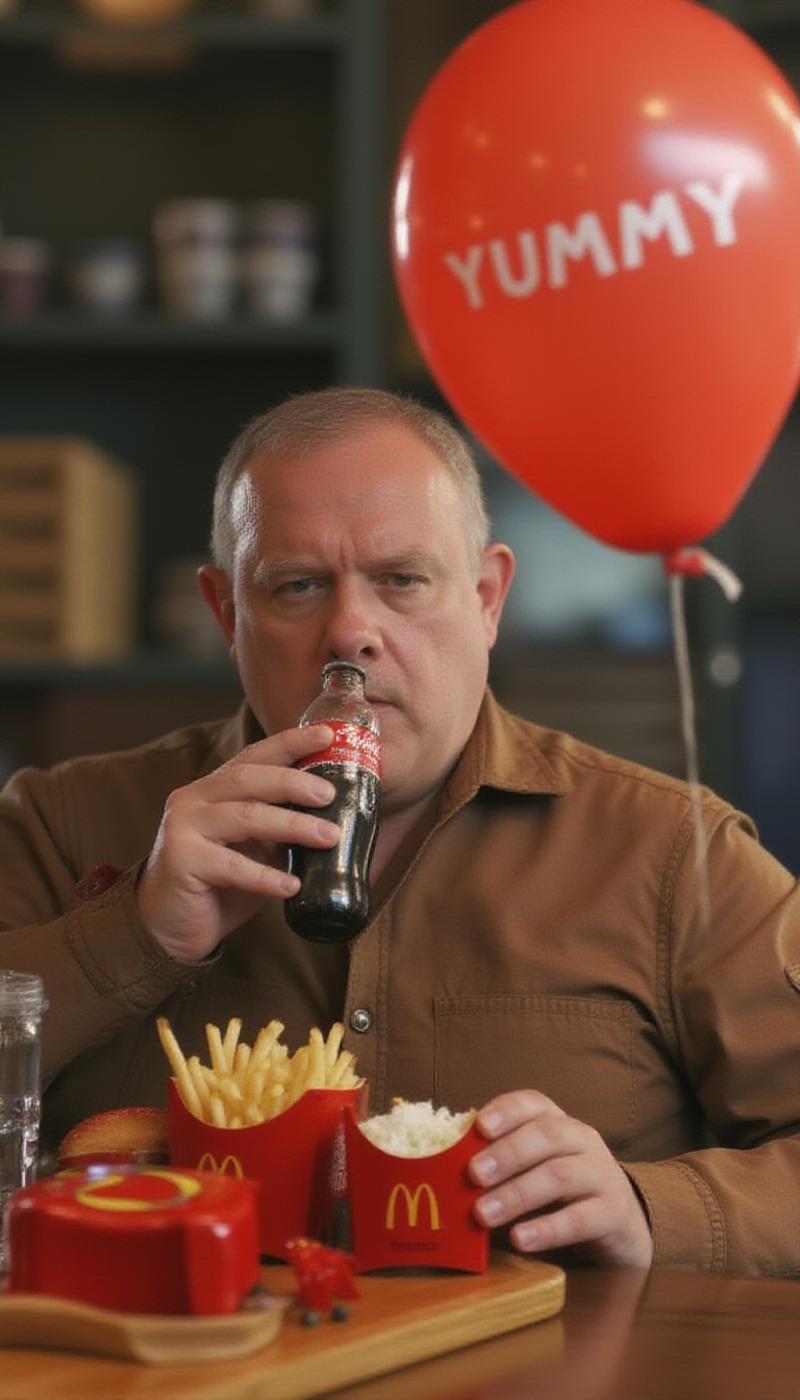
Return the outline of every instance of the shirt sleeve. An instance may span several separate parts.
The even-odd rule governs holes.
[[[75,883],[84,872],[75,869],[56,769],[47,774],[30,768],[14,776],[0,795],[0,963],[4,968],[41,975],[49,1005],[43,1021],[43,1079],[46,1086],[79,1053],[103,1044],[120,1031],[156,1008],[181,982],[196,972],[196,965],[168,957],[141,922],[135,892],[141,861],[125,870],[110,888],[91,900],[76,899]]]
[[[705,914],[692,816],[685,821],[662,886],[659,935],[663,1029],[675,1059],[689,1080],[709,1126],[713,1144],[667,1161],[623,1164],[646,1206],[653,1234],[655,1265],[753,1274],[800,1274],[800,892],[795,878],[759,845],[750,828],[730,812],[715,824],[707,842],[708,910]]]

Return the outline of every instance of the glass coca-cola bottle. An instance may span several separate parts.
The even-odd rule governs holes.
[[[289,848],[289,870],[301,879],[301,889],[285,902],[285,916],[291,928],[300,935],[315,942],[336,943],[351,940],[367,923],[369,916],[369,869],[378,826],[381,765],[380,729],[378,719],[364,693],[365,671],[350,661],[333,661],[322,669],[322,691],[300,716],[299,725],[324,723],[334,731],[331,746],[300,761],[297,766],[328,779],[337,791],[331,805],[313,812],[339,824],[343,835],[333,848],[317,849],[295,844]]]

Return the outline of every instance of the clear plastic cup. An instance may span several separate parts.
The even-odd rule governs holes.
[[[41,1025],[43,1013],[47,1008],[42,979],[36,975],[0,969],[0,1206],[4,1223],[6,1203],[16,1190],[31,1183],[36,1178],[41,1108]],[[0,1250],[0,1271],[6,1272],[5,1223]]]

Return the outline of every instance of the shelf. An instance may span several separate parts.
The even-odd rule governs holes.
[[[219,659],[154,651],[138,653],[128,659],[102,663],[22,662],[0,661],[0,692],[27,691],[54,687],[65,688],[88,687],[107,688],[162,687],[241,688],[234,666],[222,655]]]
[[[296,322],[272,322],[243,314],[215,321],[180,320],[152,312],[117,317],[66,311],[47,312],[25,319],[0,317],[0,352],[30,349],[117,350],[161,350],[200,351],[298,348],[328,350],[337,349],[343,334],[340,316],[332,312],[315,313]]]
[[[40,47],[76,39],[113,39],[120,49],[127,43],[138,46],[144,40],[179,40],[201,48],[315,49],[334,49],[343,43],[344,27],[339,16],[321,15],[304,20],[284,21],[272,20],[253,14],[222,14],[200,13],[188,16],[179,22],[150,26],[103,25],[80,19],[75,11],[66,8],[58,10],[25,10],[0,18],[0,47]]]

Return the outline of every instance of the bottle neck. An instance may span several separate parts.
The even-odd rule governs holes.
[[[359,698],[364,698],[364,682],[363,673],[360,669],[353,666],[343,664],[327,671],[323,679],[323,691],[327,694],[339,695],[346,694],[353,695]]]

